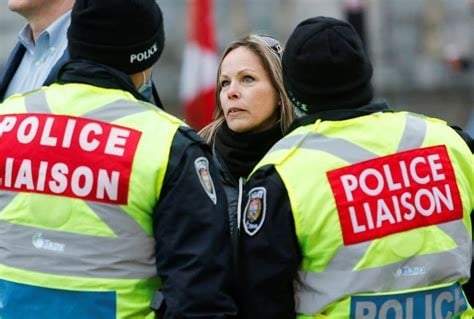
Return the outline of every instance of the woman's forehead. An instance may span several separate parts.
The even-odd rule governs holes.
[[[256,72],[265,72],[263,65],[259,56],[254,52],[250,49],[246,47],[241,46],[229,52],[222,61],[221,70],[222,73],[226,72],[239,71],[244,69],[248,69],[252,70]]]

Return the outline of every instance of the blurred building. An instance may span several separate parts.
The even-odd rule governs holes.
[[[474,0],[360,0],[365,9],[365,23],[368,47],[375,65],[374,84],[379,97],[386,98],[394,107],[401,107],[442,117],[454,124],[465,125],[474,103]],[[218,45],[221,50],[232,40],[251,32],[271,34],[284,42],[296,24],[306,17],[324,15],[344,18],[348,0],[215,0]],[[158,88],[167,109],[178,116],[181,115],[178,85],[185,38],[186,0],[160,0],[159,3],[165,14],[166,48],[154,74]],[[23,19],[8,11],[6,1],[1,1],[0,9],[0,66],[4,61],[9,51],[15,43],[18,30],[22,27]]]

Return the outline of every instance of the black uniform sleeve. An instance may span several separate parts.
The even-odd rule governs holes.
[[[287,192],[278,174],[273,166],[265,166],[255,173],[246,185],[247,198],[244,203],[248,202],[250,195],[255,187],[263,187],[266,191],[266,208],[261,228],[257,232],[247,231],[244,225],[247,219],[245,209],[242,215],[240,266],[242,275],[241,282],[241,317],[247,319],[257,319],[268,318],[283,319],[296,318],[294,300],[293,283],[301,258],[295,232],[295,228]]]
[[[236,305],[230,296],[231,256],[231,244],[229,234],[226,199],[215,168],[212,162],[210,152],[197,136],[188,129],[182,128],[176,133],[171,151],[170,159],[161,194],[154,216],[154,228],[156,243],[157,272],[162,281],[162,288],[155,298],[155,307],[161,318],[168,319],[207,318],[227,318],[236,313]],[[195,165],[195,160],[203,156],[209,160],[209,171],[215,187],[216,202],[215,204],[201,184]]]
[[[471,264],[471,277],[470,281],[463,286],[466,296],[469,301],[471,305],[474,304],[474,277],[473,279],[474,273],[474,262],[472,263]],[[451,128],[455,130],[462,138],[466,143],[470,149],[473,154],[474,152],[474,141],[470,135],[459,127],[455,126],[451,126]],[[474,225],[474,215],[471,211],[471,223],[473,227]],[[474,247],[474,243],[473,241],[473,245]],[[474,233],[474,228],[473,231]]]
[[[464,140],[472,152],[474,153],[474,141],[470,135],[461,128],[457,126],[451,125],[450,127],[454,130],[455,130],[458,135]]]

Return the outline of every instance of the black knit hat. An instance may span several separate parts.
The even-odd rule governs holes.
[[[358,107],[369,103],[373,97],[373,90],[370,82],[373,72],[371,63],[366,53],[363,43],[352,26],[348,23],[333,18],[323,17],[316,17],[305,20],[298,25],[288,39],[282,60],[283,74],[286,89],[290,98],[298,109],[308,114],[314,113],[318,111]]]
[[[158,59],[164,47],[164,33],[162,12],[154,0],[76,0],[71,15],[71,24],[68,31],[69,50],[71,57],[90,60],[109,66],[129,74],[133,74],[144,70],[152,66]]]

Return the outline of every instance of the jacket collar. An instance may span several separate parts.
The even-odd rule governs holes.
[[[212,145],[212,155],[214,162],[215,165],[220,173],[222,178],[225,182],[225,183],[236,186],[238,182],[230,172],[230,171],[227,166],[223,160],[221,155],[217,152],[215,147],[215,143],[213,144]]]
[[[82,83],[105,88],[121,89],[130,93],[139,100],[146,102],[152,102],[138,92],[131,80],[130,76],[118,70],[89,60],[73,59],[58,66],[62,67],[57,71],[57,82],[62,83]],[[160,108],[164,109],[154,83],[152,85],[153,103]],[[66,59],[69,59],[69,53],[67,53]],[[54,82],[52,79],[48,84]]]
[[[86,60],[80,60],[74,59],[64,64],[58,72],[57,81],[60,83],[82,83],[104,88],[117,89],[123,90],[130,93],[139,100],[149,102],[146,98],[139,93],[128,75],[120,71],[101,64]]]

